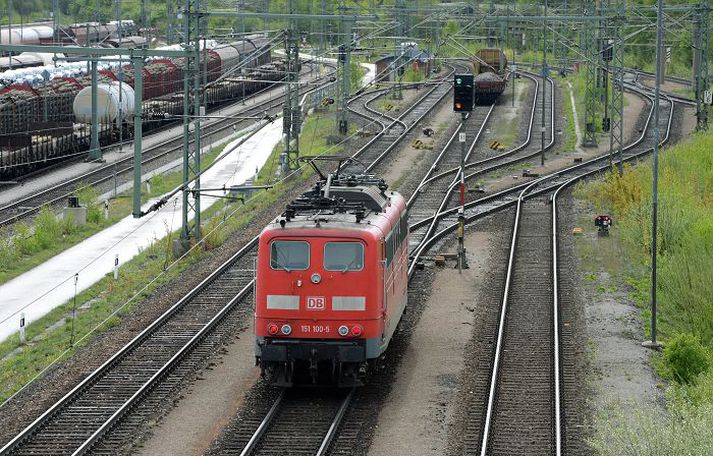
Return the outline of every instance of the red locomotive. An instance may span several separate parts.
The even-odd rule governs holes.
[[[406,202],[400,194],[387,190],[387,184],[371,175],[335,174],[324,175],[315,167],[322,178],[312,189],[288,205],[285,212],[261,232],[258,249],[255,316],[256,360],[266,381],[282,386],[288,386],[305,381],[313,383],[335,383],[341,386],[359,385],[370,364],[384,354],[407,303],[408,231]]]

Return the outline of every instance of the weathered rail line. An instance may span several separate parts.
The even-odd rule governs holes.
[[[254,282],[253,266],[257,237],[238,252],[140,334],[85,379],[0,450],[0,455],[13,454],[84,454],[88,451],[110,453],[125,443],[127,435],[112,436],[110,431],[131,415],[131,411],[166,379],[186,355],[196,348],[207,335],[217,327],[222,319],[251,295]],[[385,132],[381,132],[368,144],[355,153],[358,158]],[[436,104],[442,97],[429,97],[431,92],[420,100]],[[426,109],[417,114],[422,118],[430,110]],[[384,158],[383,150],[374,159]],[[404,114],[413,113],[413,109]]]

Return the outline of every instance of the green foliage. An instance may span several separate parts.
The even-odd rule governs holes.
[[[697,406],[684,405],[672,407],[669,416],[652,406],[624,404],[610,407],[608,413],[597,418],[597,431],[590,443],[600,456],[676,456],[680,455],[703,456],[713,454],[713,403]]]
[[[675,336],[670,339],[665,346],[662,358],[664,368],[671,378],[681,384],[689,384],[693,382],[697,376],[705,372],[709,369],[709,363],[708,356],[698,337],[691,334],[683,333]]]
[[[713,148],[713,135],[695,135],[694,140],[676,146],[664,152],[660,159],[657,244],[659,255],[658,293],[661,312],[659,328],[663,336],[689,332],[699,337],[706,348],[713,346],[713,283],[710,279],[713,275],[713,213],[713,158],[710,153]],[[614,232],[620,234],[630,250],[634,261],[647,265],[651,249],[651,187],[652,171],[650,165],[642,165],[635,169],[626,167],[623,177],[616,172],[609,172],[604,179],[587,185],[578,190],[578,194],[592,202],[598,210],[610,212],[615,219]],[[647,297],[650,284],[646,268],[642,268],[630,281],[639,295]]]
[[[405,72],[403,76],[403,82],[418,82],[424,80],[425,76],[422,71],[412,68],[408,68]]]
[[[657,244],[659,253],[657,282],[659,338],[664,342],[665,349],[657,364],[660,374],[674,382],[668,389],[668,417],[655,410],[632,411],[600,420],[593,445],[601,455],[674,455],[681,454],[700,455],[713,454],[712,416],[713,406],[713,376],[710,353],[713,342],[713,260],[713,158],[710,153],[713,148],[713,134],[700,134],[687,141],[664,151],[660,158],[658,223]],[[576,193],[595,205],[598,210],[612,213],[614,217],[613,236],[620,236],[626,257],[631,264],[626,281],[633,289],[631,295],[641,307],[645,326],[650,316],[648,309],[650,288],[651,218],[652,201],[651,194],[652,170],[650,164],[643,164],[635,168],[626,168],[623,177],[612,171],[602,180],[582,186]]]

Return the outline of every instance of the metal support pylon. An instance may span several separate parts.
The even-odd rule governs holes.
[[[598,49],[597,40],[594,29],[588,23],[584,23],[583,28],[586,60],[585,91],[585,124],[583,142],[582,146],[589,147],[596,147],[597,143],[596,138],[596,128],[595,119],[597,98],[596,87],[596,75],[598,59]],[[594,3],[590,0],[585,0],[583,4],[583,15],[588,16],[594,12]]]
[[[202,27],[202,17],[199,0],[185,0],[183,7],[183,42],[190,54],[185,58],[184,83],[183,156],[183,178],[184,186],[182,194],[182,222],[181,239],[186,240],[192,238],[199,239],[201,231],[200,196],[200,166],[201,137],[200,116],[204,114],[201,104],[200,88],[200,43]],[[193,145],[188,143],[192,133],[194,141]]]
[[[406,27],[406,14],[404,0],[396,0],[394,11],[395,12],[396,30],[394,67],[395,69],[394,78],[397,83],[395,88],[394,97],[397,99],[402,99],[401,82],[403,71],[401,67],[402,54],[404,50],[401,44],[405,35]]]
[[[167,0],[166,4],[167,8],[166,13],[166,40],[167,44],[173,44],[175,41],[175,23],[176,19],[175,0]]]
[[[348,114],[347,103],[350,96],[351,82],[350,67],[351,63],[352,29],[353,21],[346,17],[342,22],[344,39],[342,44],[339,49],[339,62],[338,69],[340,73],[340,81],[338,95],[339,102],[338,105],[338,130],[340,134],[345,135],[348,133]]]
[[[610,21],[611,38],[613,42],[611,65],[612,83],[612,94],[609,117],[611,122],[610,127],[610,157],[616,154],[618,158],[618,163],[619,173],[623,175],[622,151],[623,153],[623,126],[624,118],[623,114],[624,104],[624,93],[623,89],[624,77],[624,37],[622,32],[626,6],[624,0],[618,0],[612,11],[614,13]]]
[[[708,63],[710,56],[710,13],[708,0],[702,0],[694,24],[694,44],[693,48],[694,58],[693,68],[694,76],[694,86],[696,97],[696,103],[697,131],[707,130],[708,126],[708,110],[706,102],[706,91],[710,91],[708,71]]]
[[[299,156],[299,134],[301,127],[301,112],[299,106],[299,89],[298,87],[300,66],[299,61],[299,38],[292,22],[291,22],[286,32],[285,36],[287,65],[286,78],[286,94],[285,103],[283,107],[283,136],[285,147],[283,166],[284,170],[296,168],[296,161]]]

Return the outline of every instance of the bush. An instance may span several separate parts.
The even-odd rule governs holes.
[[[55,243],[62,233],[62,224],[51,210],[47,206],[43,206],[34,221],[35,227],[34,234],[39,249],[46,249]]]
[[[597,431],[590,442],[599,456],[638,456],[709,455],[713,454],[713,406],[706,404],[699,407],[684,405],[676,407],[668,415],[654,407],[632,404],[622,404],[618,406],[609,406],[605,415],[597,418]]]
[[[664,349],[663,356],[664,369],[673,379],[682,384],[691,384],[695,379],[695,377],[707,371],[709,367],[709,363],[707,354],[698,337],[691,334],[683,333],[675,336],[667,344]]]
[[[79,199],[81,204],[83,204],[87,209],[87,222],[95,224],[99,224],[103,218],[103,210],[98,200],[98,196],[95,189],[90,186],[86,186],[76,191],[76,195]]]

